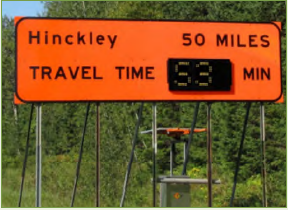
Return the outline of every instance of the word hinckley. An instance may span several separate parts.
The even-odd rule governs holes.
[[[70,45],[91,45],[96,44],[100,45],[104,44],[105,45],[109,44],[111,49],[113,48],[117,38],[117,35],[96,35],[91,32],[87,33],[83,33],[79,31],[77,33],[73,34],[67,34],[63,35],[57,34],[51,34],[47,31],[43,32],[44,31],[29,31],[29,44],[40,44],[51,45],[49,44],[57,45],[61,45],[65,44]]]

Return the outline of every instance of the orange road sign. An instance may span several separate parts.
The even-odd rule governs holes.
[[[16,105],[20,105],[25,103],[23,102],[17,97],[15,93],[14,94],[14,104]]]
[[[275,102],[276,103],[284,103],[284,94],[282,93],[281,97],[279,98],[280,99]]]
[[[205,22],[122,20],[37,18],[28,17],[16,19],[16,95],[22,102],[69,102],[92,101],[277,101],[282,95],[281,77],[280,44],[280,23]]]

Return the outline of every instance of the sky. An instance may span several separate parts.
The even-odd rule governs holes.
[[[37,16],[37,14],[42,12],[43,10],[43,4],[39,1],[2,1],[2,16],[6,15],[10,17],[19,16]]]

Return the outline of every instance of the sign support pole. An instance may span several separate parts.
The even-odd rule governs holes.
[[[211,104],[209,101],[207,104],[207,151],[208,155],[207,160],[207,164],[208,186],[208,207],[212,207],[212,146],[211,129]]]
[[[88,102],[86,112],[84,124],[82,135],[81,143],[80,148],[79,155],[77,163],[76,173],[74,183],[72,196],[70,208],[74,206],[74,202],[76,194],[78,180],[80,172],[80,168],[82,159],[84,143],[85,135],[87,124],[89,112],[90,106],[90,102]]]
[[[243,149],[245,137],[247,125],[248,121],[249,113],[251,106],[251,102],[248,102],[246,106],[246,113],[243,128],[241,140],[239,148],[237,160],[234,176],[234,181],[233,185],[232,194],[230,200],[230,207],[233,207],[233,203],[236,189],[237,179],[240,166],[240,162]]]
[[[262,168],[261,172],[262,176],[262,196],[263,207],[267,207],[268,206],[267,202],[267,198],[266,194],[267,190],[266,179],[266,158],[265,133],[265,112],[263,102],[261,102],[260,105],[260,130],[261,148],[261,168]]]
[[[34,104],[31,104],[31,108],[29,122],[28,126],[27,139],[26,143],[25,154],[23,164],[22,172],[22,176],[20,190],[18,205],[18,207],[21,207],[22,195],[24,184],[25,175],[27,163],[29,148],[30,137],[32,117],[33,114]]]
[[[137,123],[135,129],[132,146],[132,148],[129,161],[126,172],[125,177],[123,188],[122,195],[120,203],[120,207],[123,207],[124,205],[124,204],[128,182],[130,175],[131,170],[134,156],[134,153],[138,137],[138,133],[142,117],[142,115],[144,103],[142,102],[140,106],[140,108],[138,114],[138,118]]]
[[[172,178],[173,174],[173,166],[174,152],[174,148],[175,146],[173,142],[171,140],[170,149],[170,175]]]
[[[152,108],[153,112],[152,119],[152,136],[153,142],[152,140],[153,148],[153,207],[156,207],[156,164],[157,146],[157,124],[156,120],[157,118],[156,107],[156,103],[153,103]]]
[[[186,160],[186,152],[188,145],[187,147],[188,143],[186,139],[184,142],[184,145],[183,148],[184,146],[183,151],[183,155],[184,153],[183,157],[183,161],[185,164]]]
[[[98,103],[96,103],[96,138],[96,207],[100,207],[100,104]],[[84,1],[83,4],[84,6]]]
[[[36,107],[36,203],[36,207],[41,207],[41,167],[42,163],[41,156],[41,121],[42,115],[41,108],[42,110],[41,104],[37,104]]]
[[[194,110],[193,120],[191,125],[191,129],[188,140],[186,144],[186,148],[184,156],[185,156],[184,158],[184,162],[183,166],[182,175],[186,175],[186,171],[189,158],[189,152],[191,144],[193,139],[194,129],[195,128],[198,114],[200,102],[197,102]]]

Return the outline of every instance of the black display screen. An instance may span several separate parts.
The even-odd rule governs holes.
[[[230,91],[232,83],[232,69],[230,60],[226,59],[168,59],[168,74],[169,90],[174,91],[181,90],[194,91]]]

